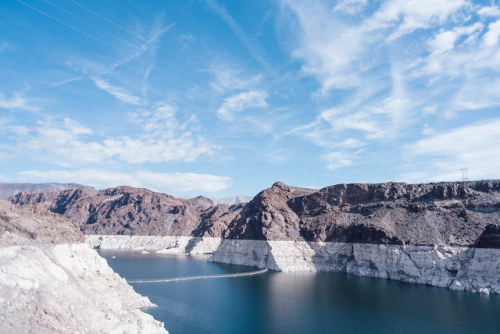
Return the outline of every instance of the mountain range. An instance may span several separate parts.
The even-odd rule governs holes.
[[[500,248],[500,180],[467,181],[423,184],[390,183],[372,184],[342,184],[330,186],[319,190],[294,187],[278,182],[257,194],[250,202],[231,205],[217,204],[209,198],[201,196],[189,199],[183,199],[141,188],[119,187],[100,190],[84,187],[56,191],[26,192],[9,197],[13,204],[42,206],[46,210],[66,216],[86,234],[215,237],[227,239],[276,240],[363,243],[407,245],[440,245]]]

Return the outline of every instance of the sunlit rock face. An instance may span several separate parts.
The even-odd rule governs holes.
[[[98,191],[91,189],[72,189],[59,192],[21,193],[8,199],[13,203],[28,206],[37,204],[43,206],[49,211],[61,214],[68,218],[86,234],[113,235],[172,236],[221,237],[230,222],[242,208],[244,204],[238,204],[230,206],[224,204],[216,205],[208,198],[200,196],[192,199],[183,199],[141,188],[125,187],[118,187]]]
[[[84,243],[84,236],[76,226],[60,215],[48,212],[42,207],[17,207],[6,201],[0,201],[0,305],[2,305],[3,315],[0,320],[0,333],[83,333],[167,333],[162,324],[139,309],[154,306],[148,299],[139,295],[109,267],[106,261]]]

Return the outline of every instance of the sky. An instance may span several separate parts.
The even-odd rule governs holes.
[[[500,178],[500,5],[492,1],[446,0],[349,0],[327,1],[264,0],[244,1],[201,0],[184,1],[76,0],[4,0],[0,2],[0,182],[75,182],[101,188],[130,185],[181,196],[207,195],[212,196],[253,195],[277,181],[297,186],[320,188],[333,184],[359,182],[376,183],[392,181],[412,183],[463,180],[463,168],[470,180]]]

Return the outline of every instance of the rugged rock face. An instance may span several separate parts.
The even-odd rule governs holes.
[[[154,306],[148,299],[139,295],[107,265],[107,262],[85,244],[81,231],[63,217],[53,213],[41,212],[45,208],[20,208],[0,199],[0,304],[2,308],[2,314],[0,318],[0,333],[9,333],[166,333],[162,324],[139,309]]]
[[[340,184],[317,190],[293,187],[277,182],[272,187],[261,192],[249,203],[230,206],[214,204],[212,200],[201,196],[187,200],[138,188],[120,187],[98,191],[91,189],[75,189],[58,192],[22,193],[9,198],[15,204],[43,206],[53,212],[63,214],[79,227],[85,234],[211,237],[230,239],[273,240],[412,245],[445,245],[461,247],[500,247],[500,181],[455,182],[428,184],[387,183],[381,184]]]
[[[84,237],[79,229],[62,216],[46,211],[44,207],[35,206],[33,207],[18,207],[4,200],[0,200],[0,247],[41,243],[48,244],[73,243],[80,243],[84,242]]]
[[[59,191],[67,189],[80,188],[91,188],[86,186],[78,184],[72,183],[43,183],[39,184],[27,183],[0,183],[0,198],[4,198],[23,192]]]
[[[413,185],[402,183],[368,184],[343,184],[327,187],[317,191],[289,187],[279,182],[257,195],[230,224],[225,237],[231,239],[277,240],[412,245],[439,245],[495,247],[498,243],[500,220],[500,181],[480,181]]]
[[[297,215],[287,203],[290,200],[298,196],[307,196],[317,191],[315,190],[288,186],[280,182],[276,182],[272,187],[257,194],[253,200],[249,202],[229,225],[224,237],[230,239],[276,240],[295,240],[300,237],[299,232],[300,219]]]
[[[328,187],[316,192],[298,190],[279,183],[261,193],[245,207],[230,225],[225,239],[213,255],[210,261],[260,267],[283,271],[337,271],[363,276],[394,279],[408,282],[426,284],[460,290],[470,290],[485,293],[500,293],[500,190],[500,181],[479,181],[475,182],[445,183],[413,185],[401,183],[371,184],[344,184]]]
[[[215,206],[211,200],[202,196],[186,200],[140,188],[124,187],[118,187],[99,191],[91,189],[73,189],[55,193],[22,193],[9,198],[13,203],[21,205],[37,205],[46,207],[49,211],[61,214],[68,218],[86,234],[119,235],[145,235],[211,237],[220,237],[226,229],[227,225],[242,208],[242,204],[230,206],[225,205]]]

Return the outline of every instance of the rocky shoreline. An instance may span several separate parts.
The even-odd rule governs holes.
[[[500,249],[494,249],[442,246],[410,246],[328,242],[237,240],[223,240],[219,248],[208,261],[251,266],[286,272],[341,272],[361,276],[390,279],[453,289],[496,294],[500,294]]]
[[[411,246],[329,242],[283,241],[276,241],[206,238],[172,237],[86,235],[86,241],[92,247],[107,250],[119,250],[153,252],[161,254],[212,254],[208,261],[229,264],[251,266],[285,272],[339,272],[360,276],[389,279],[448,288],[455,290],[464,290],[489,294],[500,294],[500,249],[442,246]],[[189,244],[197,244],[192,249]]]
[[[213,238],[207,237],[203,238],[195,237],[187,237],[181,236],[177,237],[171,236],[129,236],[107,235],[85,235],[87,245],[94,249],[111,250],[141,251],[148,252],[153,252],[161,254],[212,254],[219,248],[222,238]]]

